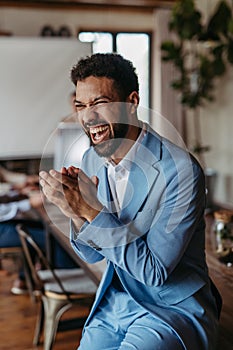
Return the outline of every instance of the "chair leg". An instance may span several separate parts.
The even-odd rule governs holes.
[[[44,322],[44,307],[42,299],[40,301],[39,312],[37,318],[36,326],[35,329],[33,341],[33,345],[36,346],[40,344],[40,341],[42,333]]]
[[[31,300],[31,301],[35,303],[36,301],[36,297],[34,293],[34,286],[32,280],[31,274],[25,257],[24,254],[22,258],[23,262],[23,266],[25,277],[26,284],[28,289]]]
[[[45,315],[44,330],[44,350],[51,350],[52,348],[53,342],[54,342],[57,330],[59,321],[63,313],[69,309],[72,305],[71,303],[66,300],[60,300],[49,298],[45,296],[42,296],[44,308]]]

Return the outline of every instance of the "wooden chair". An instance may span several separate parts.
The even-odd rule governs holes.
[[[41,296],[39,299],[40,305],[34,337],[33,344],[37,345],[39,344],[43,328],[44,328],[44,350],[51,350],[58,330],[62,330],[75,329],[83,327],[86,318],[81,318],[63,321],[60,320],[65,311],[66,311],[75,305],[86,305],[91,306],[97,289],[96,284],[87,276],[84,270],[80,268],[64,269],[53,269],[50,265],[46,257],[30,235],[28,231],[23,225],[19,224],[17,228],[21,241],[23,250],[35,287]],[[29,245],[33,248],[41,264],[46,269],[42,270],[37,270],[33,263],[31,254],[29,249]]]
[[[32,301],[35,302],[36,298],[34,294],[32,280],[30,276],[29,271],[25,257],[23,251],[22,246],[13,246],[11,247],[0,247],[0,270],[2,267],[2,260],[8,260],[8,259],[12,260],[16,271],[19,272],[22,268],[25,276],[25,280],[28,291]],[[38,228],[43,229],[44,225],[41,221],[41,220],[25,218],[20,218],[22,219],[14,219],[10,221],[15,224],[15,226],[20,223],[28,227],[33,228]]]

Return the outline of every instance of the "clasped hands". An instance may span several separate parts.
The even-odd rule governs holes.
[[[81,170],[73,166],[66,168],[62,168],[60,172],[51,169],[48,173],[44,171],[40,171],[40,183],[43,192],[47,199],[54,204],[68,217],[72,219],[76,227],[80,228],[81,224],[86,220],[90,222],[95,218],[102,209],[103,205],[99,201],[97,197],[98,178],[94,176],[90,178]]]

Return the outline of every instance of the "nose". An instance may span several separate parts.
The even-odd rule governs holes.
[[[86,106],[83,110],[79,112],[79,119],[84,125],[88,124],[92,124],[94,122],[98,119],[98,114],[94,106]]]

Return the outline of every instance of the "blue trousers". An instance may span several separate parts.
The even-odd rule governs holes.
[[[78,350],[164,350],[184,350],[182,344],[177,336],[167,325],[160,322],[152,315],[137,304],[126,292],[122,292],[110,287],[100,304],[94,316],[84,329],[82,338]]]

